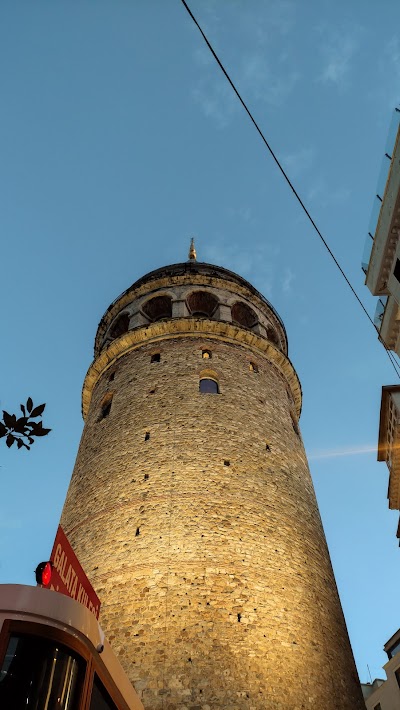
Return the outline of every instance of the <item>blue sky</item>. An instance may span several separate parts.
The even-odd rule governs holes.
[[[387,468],[375,461],[381,385],[396,382],[396,376],[374,332],[292,196],[179,0],[82,0],[78,3],[3,0],[0,9],[0,142],[0,220],[2,235],[2,408],[13,412],[30,394],[35,403],[48,402],[43,422],[54,430],[29,452],[1,449],[0,582],[32,583],[35,564],[49,556],[81,433],[80,395],[83,378],[92,358],[95,329],[108,304],[142,274],[165,264],[185,260],[190,236],[195,235],[199,259],[233,269],[252,282],[271,301],[285,322],[289,339],[289,353],[303,384],[304,401],[301,427],[359,673],[363,681],[382,674],[383,644],[399,626],[397,591],[400,585],[399,551],[395,535],[398,514],[387,509]],[[360,263],[392,110],[397,103],[400,72],[399,6],[397,2],[332,1],[190,0],[191,7],[370,312],[374,314],[375,302],[364,286]]]

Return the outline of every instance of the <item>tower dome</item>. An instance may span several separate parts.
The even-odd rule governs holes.
[[[157,269],[138,280],[112,303],[99,324],[95,340],[95,356],[83,386],[82,407],[85,425],[61,523],[102,603],[101,624],[148,710],[293,710],[298,709],[355,710],[364,706],[298,424],[301,408],[301,386],[289,359],[285,327],[273,307],[250,283],[229,270],[197,261],[193,251],[189,261]]]

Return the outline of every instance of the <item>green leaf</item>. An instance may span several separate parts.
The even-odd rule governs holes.
[[[31,398],[29,397],[26,404],[27,410],[30,414],[31,413],[33,406],[33,402]]]
[[[31,411],[30,416],[31,417],[33,418],[41,415],[43,412],[45,408],[46,404],[41,404],[36,407]]]
[[[22,412],[24,416],[26,416],[26,412],[25,407],[24,405],[20,404],[20,407]]]
[[[5,436],[6,435],[8,430],[6,426],[1,422],[0,423],[0,438]]]
[[[23,444],[24,445],[22,440],[21,439],[17,439],[17,447],[18,449],[22,448]]]

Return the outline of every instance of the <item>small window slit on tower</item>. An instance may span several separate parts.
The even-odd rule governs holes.
[[[151,355],[151,363],[159,363],[160,361],[160,353],[155,353]]]
[[[140,527],[137,527],[136,531],[135,536],[139,536],[140,534]]]
[[[109,414],[111,410],[111,401],[110,401],[102,407],[101,416],[102,419],[106,418]]]
[[[212,352],[209,350],[202,350],[202,358],[205,359],[211,359],[212,357]]]
[[[292,411],[290,412],[293,429],[297,436],[300,438],[300,431],[296,417]]]
[[[237,617],[238,622],[241,622],[241,613],[239,613],[238,612]]]
[[[259,371],[258,365],[256,363],[252,362],[250,362],[249,365],[249,369],[251,372],[258,373]]]
[[[230,466],[230,460],[224,460],[224,466]]]
[[[146,432],[145,435],[144,440],[147,441],[150,439],[150,432]]]
[[[111,393],[107,393],[104,397],[101,403],[100,412],[98,419],[98,421],[100,421],[107,417],[110,413],[112,404],[113,394]]]

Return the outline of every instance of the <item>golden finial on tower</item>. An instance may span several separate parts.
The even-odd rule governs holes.
[[[190,246],[189,251],[188,257],[190,261],[196,261],[197,256],[195,247],[194,242],[194,238],[191,238]]]

